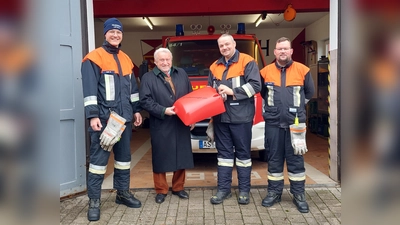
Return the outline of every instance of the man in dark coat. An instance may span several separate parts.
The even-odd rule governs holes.
[[[195,125],[186,126],[179,118],[174,111],[173,105],[176,100],[192,91],[192,87],[187,74],[182,68],[172,67],[172,54],[166,47],[155,50],[154,59],[156,66],[152,71],[146,73],[142,76],[139,93],[141,106],[150,114],[150,128],[152,152],[153,177],[155,189],[157,194],[154,200],[158,203],[163,203],[169,189],[166,177],[166,172],[173,172],[172,185],[172,194],[179,196],[181,198],[189,198],[188,193],[184,191],[185,173],[185,169],[194,168],[190,131]]]

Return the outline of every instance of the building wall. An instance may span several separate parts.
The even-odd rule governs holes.
[[[329,29],[330,25],[329,21],[330,15],[328,14],[310,25],[306,27],[306,40],[313,40],[317,42],[318,50],[317,52],[318,54],[317,60],[318,59],[323,55],[327,56],[328,53],[326,52],[325,47],[325,42],[330,39],[329,38]]]

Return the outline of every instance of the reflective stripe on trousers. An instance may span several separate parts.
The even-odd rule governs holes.
[[[232,170],[234,165],[234,161],[236,158],[236,166],[238,177],[239,191],[249,192],[251,184],[251,171],[252,167],[251,156],[251,140],[252,134],[251,130],[252,126],[252,122],[242,124],[214,123],[214,130],[216,145],[218,152],[217,156],[218,158],[218,190],[225,191],[230,191],[232,180]]]
[[[290,184],[290,193],[304,193],[305,176],[304,158],[300,155],[294,155],[294,151],[291,142],[290,133],[289,129],[267,126],[266,124],[265,129],[265,136],[268,140],[269,149],[268,174],[268,191],[278,193],[282,193],[283,188],[284,184],[284,176],[283,178],[284,165],[285,159],[287,166]]]
[[[110,154],[110,152],[103,150],[100,146],[100,142],[99,138],[102,132],[102,131],[95,132],[89,126],[89,132],[91,140],[90,153],[90,161],[88,177],[87,182],[88,198],[100,198],[101,194],[101,186],[103,182],[106,169]],[[114,168],[113,187],[118,190],[128,190],[130,182],[130,164],[131,160],[130,147],[130,142],[132,134],[132,123],[127,121],[125,130],[122,135],[120,141],[115,144],[113,148],[114,158]],[[102,121],[103,128],[106,128],[106,123]]]

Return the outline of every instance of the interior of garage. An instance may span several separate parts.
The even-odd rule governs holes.
[[[304,3],[303,1],[266,1],[254,0],[255,3],[264,5],[264,7],[254,7],[238,5],[228,7],[227,11],[219,12],[201,6],[197,7],[190,6],[190,10],[183,11],[183,7],[165,8],[165,11],[159,12],[150,10],[142,4],[133,6],[129,1],[119,1],[128,5],[124,7],[119,6],[112,10],[106,10],[105,6],[107,1],[94,1],[94,26],[95,48],[103,43],[103,22],[110,17],[117,17],[124,24],[124,39],[122,43],[122,50],[130,56],[137,69],[135,73],[139,75],[139,67],[143,60],[151,61],[154,50],[161,46],[163,38],[175,35],[175,24],[183,24],[185,35],[206,34],[209,26],[215,26],[215,34],[226,32],[229,26],[229,33],[236,33],[237,23],[245,23],[246,33],[256,35],[262,46],[266,64],[274,61],[273,48],[276,40],[283,35],[293,40],[294,60],[299,61],[310,67],[314,80],[316,92],[313,98],[308,105],[308,123],[307,144],[309,150],[305,157],[307,175],[306,184],[322,184],[327,185],[336,183],[330,178],[329,151],[329,72],[328,68],[329,62],[328,54],[329,38],[329,1],[321,1],[317,4]],[[134,130],[131,145],[132,160],[131,165],[131,188],[153,188],[149,130],[143,127],[139,127]],[[205,154],[200,153],[194,155],[195,163],[195,168],[187,170],[186,187],[211,187],[216,186],[216,173],[217,163],[216,154],[209,153]],[[252,186],[267,186],[267,164],[260,160],[257,152],[253,152],[253,163]],[[112,189],[113,156],[111,155],[105,180],[103,184],[103,189]],[[296,11],[296,18],[289,22],[284,19],[284,12],[290,4]],[[153,29],[149,27],[143,19],[145,17],[150,19]],[[264,18],[256,28],[255,23],[259,17]],[[237,185],[236,173],[234,172],[233,186]],[[183,1],[176,1],[177,5],[188,4]],[[284,184],[289,184],[287,179]],[[161,1],[155,1],[163,5]],[[128,6],[133,7],[130,11]]]

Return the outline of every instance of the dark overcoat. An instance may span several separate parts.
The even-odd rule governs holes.
[[[152,160],[153,172],[157,173],[170,172],[182,169],[194,168],[192,149],[191,144],[190,127],[185,125],[177,115],[169,116],[164,114],[166,108],[172,106],[176,100],[192,91],[192,87],[187,74],[182,68],[172,67],[170,75],[175,88],[175,95],[170,85],[165,79],[165,75],[156,66],[153,70],[144,74],[141,79],[139,95],[142,108],[148,112],[150,116],[150,128],[152,151]]]

